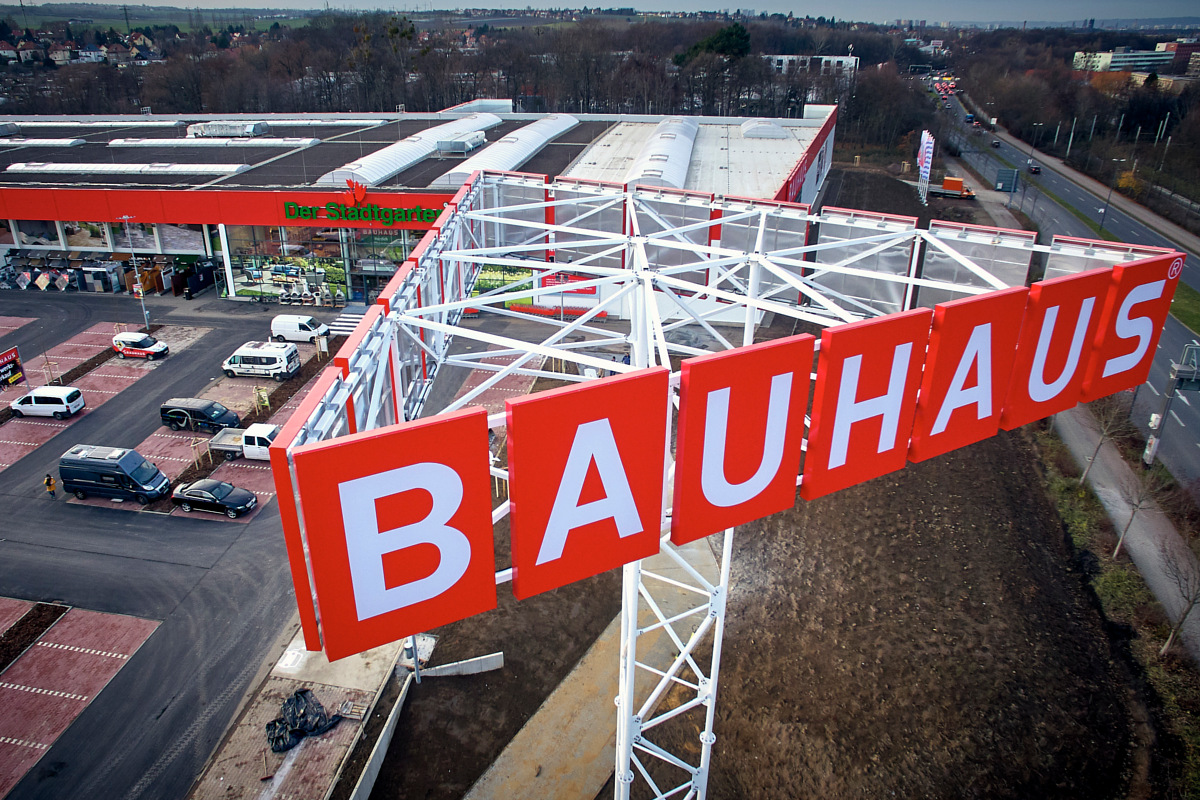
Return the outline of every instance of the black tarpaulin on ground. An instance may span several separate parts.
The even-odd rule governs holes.
[[[343,718],[337,713],[331,717],[309,689],[303,689],[296,692],[281,704],[281,716],[266,724],[266,733],[273,752],[284,752],[297,745],[306,736],[314,736],[323,734],[335,726]]]

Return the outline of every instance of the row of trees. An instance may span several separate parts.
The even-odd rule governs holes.
[[[463,30],[420,32],[410,19],[386,14],[322,13],[296,29],[276,28],[243,46],[214,51],[211,37],[151,31],[166,60],[161,64],[121,69],[108,65],[76,65],[55,69],[11,66],[4,76],[10,113],[130,113],[145,105],[160,113],[352,112],[357,111],[436,110],[478,97],[514,97],[528,111],[715,114],[788,117],[802,115],[805,102],[846,103],[843,119],[854,134],[872,142],[895,144],[913,125],[915,107],[895,113],[897,100],[913,100],[898,73],[919,56],[894,35],[829,27],[804,28],[782,18],[729,25],[713,22],[675,21],[626,22],[602,17],[562,26],[490,30],[469,48]],[[804,72],[778,75],[763,53],[844,55],[852,50],[864,65],[857,82],[844,76]],[[857,90],[864,92],[856,110]]]
[[[1153,50],[1155,40],[1139,36],[1117,38],[1117,34],[1006,31],[979,35],[970,41],[959,61],[959,69],[973,100],[1014,134],[1043,150],[1068,159],[1071,165],[1151,205],[1185,225],[1190,214],[1161,190],[1200,200],[1200,88],[1192,86],[1179,92],[1165,90],[1159,77],[1153,74],[1141,85],[1134,85],[1124,73],[1082,75],[1071,70],[1071,59],[1076,50],[1109,49],[1121,45]]]

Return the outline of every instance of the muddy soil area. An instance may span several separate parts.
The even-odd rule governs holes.
[[[1130,779],[1132,719],[1121,669],[1113,662],[1102,624],[1070,563],[1061,524],[1041,489],[1028,438],[1019,430],[984,442],[776,515],[738,531],[709,792],[713,798],[821,797],[1038,798],[1122,797]],[[697,743],[698,728],[680,723],[659,736],[677,748]]]

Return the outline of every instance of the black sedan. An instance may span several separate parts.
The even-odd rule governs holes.
[[[257,498],[252,492],[236,487],[229,483],[210,479],[203,479],[176,487],[172,495],[172,502],[185,512],[198,510],[224,514],[230,518],[236,518],[252,510],[257,504]]]

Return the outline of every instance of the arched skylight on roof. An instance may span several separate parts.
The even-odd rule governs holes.
[[[347,180],[352,180],[364,186],[374,186],[396,175],[434,153],[439,140],[446,140],[463,133],[486,130],[501,124],[502,120],[493,114],[481,113],[459,119],[421,131],[398,142],[325,174],[315,181],[315,185],[344,187]]]
[[[660,122],[625,177],[624,182],[628,184],[663,186],[682,189],[685,182],[699,123],[691,117],[671,117]]]
[[[575,117],[564,114],[554,114],[546,117],[510,133],[477,154],[461,162],[431,183],[430,187],[457,187],[464,183],[475,170],[500,171],[516,170],[554,139],[577,126],[580,122]]]
[[[86,175],[90,174],[145,175],[161,174],[178,175],[225,175],[238,173],[248,170],[252,166],[245,164],[185,164],[163,163],[133,164],[89,163],[17,162],[8,166],[5,171],[11,173],[34,174],[67,174]]]

